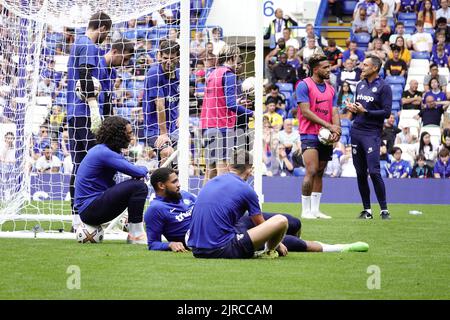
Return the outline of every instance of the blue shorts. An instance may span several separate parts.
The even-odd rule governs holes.
[[[310,135],[301,135],[301,143],[302,153],[309,149],[314,149],[318,150],[319,156],[319,161],[328,161],[332,160],[333,149],[333,145],[325,145],[320,142],[317,137],[318,136]]]
[[[236,259],[248,259],[253,257],[255,251],[251,240],[247,231],[243,231],[243,233],[239,233],[235,234],[233,238],[227,243],[223,247],[215,249],[199,249],[193,248],[192,250],[194,257],[199,258],[213,258]]]

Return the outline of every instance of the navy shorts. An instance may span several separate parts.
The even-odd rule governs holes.
[[[203,142],[205,150],[205,159],[208,164],[214,164],[219,161],[228,161],[231,157],[231,153],[233,149],[235,137],[235,133],[230,129],[225,129],[209,128],[203,130],[202,134],[203,138]]]
[[[325,145],[320,142],[316,136],[316,138],[310,137],[310,135],[307,136],[309,137],[301,137],[301,143],[302,153],[309,149],[314,149],[318,150],[319,156],[319,161],[328,161],[332,160],[333,149],[333,145]]]
[[[244,232],[235,234],[233,238],[226,244],[223,247],[215,249],[199,249],[193,248],[193,253],[194,257],[199,258],[207,258],[240,259],[248,259],[253,257],[254,253],[254,249],[253,244],[247,231],[242,231]]]

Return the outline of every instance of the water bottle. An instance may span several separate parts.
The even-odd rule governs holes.
[[[423,213],[421,211],[413,210],[409,211],[409,214],[416,215],[420,215]]]

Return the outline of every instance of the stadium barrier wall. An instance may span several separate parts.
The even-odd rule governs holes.
[[[384,179],[386,186],[388,203],[421,204],[450,204],[450,197],[448,193],[450,189],[450,179]],[[68,188],[70,176],[61,174],[40,174],[31,177],[31,200],[62,200],[67,199]],[[263,177],[263,191],[265,198],[265,202],[291,202],[296,203],[300,202],[300,193],[302,181],[302,177]],[[323,189],[322,203],[361,203],[356,180],[355,178],[324,178]],[[201,184],[201,179],[191,177],[190,181],[191,191]],[[371,181],[368,182],[371,188],[371,198],[373,203],[377,203]]]

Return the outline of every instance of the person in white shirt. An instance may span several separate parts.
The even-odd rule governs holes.
[[[413,50],[415,51],[422,52],[432,52],[433,40],[432,36],[428,33],[424,31],[424,22],[420,20],[419,19],[416,23],[416,27],[417,31],[416,33],[412,35],[411,40],[413,46]]]
[[[399,10],[401,5],[401,0],[383,0],[383,2],[387,4],[389,6],[387,15],[385,16],[392,19],[394,17],[394,13],[398,13]]]
[[[278,134],[279,143],[284,145],[288,154],[296,151],[300,149],[301,149],[300,139],[298,131],[294,130],[293,131],[293,126],[292,119],[285,119],[284,122],[283,126],[283,130],[279,131]]]
[[[411,34],[405,34],[405,30],[404,23],[400,21],[396,23],[395,28],[395,33],[390,36],[389,39],[389,43],[394,45],[398,36],[402,36],[406,42],[407,47],[409,50],[412,46],[411,38]]]
[[[49,78],[44,76],[42,80],[39,82],[38,87],[38,96],[53,96],[56,92],[56,86],[54,82]]]
[[[287,47],[291,46],[295,48],[297,51],[300,47],[300,44],[298,40],[294,38],[291,37],[291,30],[290,28],[287,28],[283,29],[283,37],[285,41],[285,46]]]
[[[35,166],[36,170],[40,173],[55,173],[59,172],[62,165],[61,161],[57,157],[53,155],[53,152],[50,146],[47,146],[44,148],[43,155],[36,161]]]
[[[221,50],[226,43],[222,40],[220,40],[220,29],[216,27],[212,29],[212,37],[211,42],[213,45],[213,54],[216,56],[218,56]]]
[[[173,15],[172,11],[169,9],[162,9],[158,11],[156,11],[153,13],[151,19],[152,17],[153,25],[156,26],[163,26],[171,22]]]
[[[4,136],[4,144],[0,145],[0,162],[7,163],[11,163],[15,162],[15,149],[14,142],[15,138],[13,132],[7,132]]]
[[[345,150],[345,154],[340,157],[341,171],[341,177],[357,177],[356,170],[353,163],[352,149],[351,145],[346,145]]]
[[[443,17],[447,19],[447,23],[450,24],[450,10],[448,7],[448,0],[441,0],[440,3],[441,8],[437,10],[436,15],[436,20],[440,18],[441,17]]]

